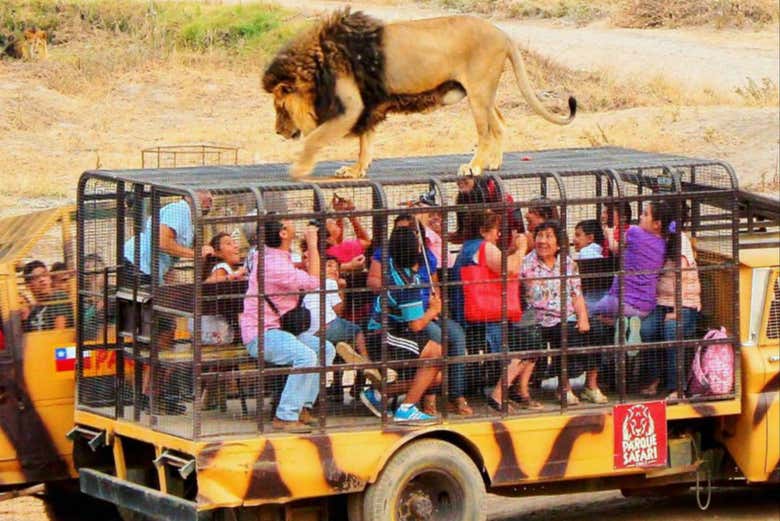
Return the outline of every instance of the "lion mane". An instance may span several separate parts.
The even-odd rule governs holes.
[[[407,113],[423,112],[436,107],[444,94],[451,90],[461,88],[456,82],[448,82],[435,89],[414,95],[389,94],[385,84],[384,57],[382,46],[384,23],[361,12],[352,13],[346,8],[331,15],[301,37],[295,40],[279,53],[267,68],[263,76],[263,87],[269,93],[279,83],[300,81],[310,85],[315,96],[314,107],[317,123],[323,123],[343,113],[344,107],[335,90],[335,78],[337,73],[349,74],[356,80],[365,107],[358,120],[351,130],[351,134],[356,136],[372,129],[392,112]]]
[[[390,113],[420,113],[457,102],[468,94],[478,129],[479,141],[477,152],[468,166],[469,173],[480,174],[483,168],[498,169],[502,161],[501,142],[503,131],[503,119],[494,104],[495,93],[506,58],[511,61],[521,91],[534,110],[552,123],[568,124],[576,113],[576,100],[569,98],[570,116],[563,117],[552,114],[541,104],[532,91],[518,51],[506,35],[490,23],[474,17],[460,16],[386,24],[361,12],[352,12],[348,8],[335,12],[288,43],[267,66],[262,78],[263,89],[274,95],[277,133],[288,138],[306,136],[302,154],[291,167],[293,177],[307,176],[313,167],[316,152],[347,134],[360,138],[360,155],[357,165],[340,169],[337,177],[362,177],[371,161],[370,148],[373,131]]]

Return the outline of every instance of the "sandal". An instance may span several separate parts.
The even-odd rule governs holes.
[[[447,411],[459,416],[471,416],[475,413],[464,397],[459,397],[447,403]]]
[[[644,397],[654,397],[659,394],[658,387],[660,382],[656,381],[639,390],[639,394]]]
[[[544,405],[540,402],[536,400],[532,399],[530,393],[523,395],[517,388],[513,387],[508,390],[508,398],[519,405],[524,409],[536,410],[540,410],[544,409]]]
[[[544,405],[540,402],[533,399],[530,395],[524,396],[517,394],[516,397],[509,398],[515,402],[523,409],[534,410],[538,411],[544,409]]]
[[[576,395],[575,395],[571,389],[567,389],[565,392],[565,398],[567,406],[572,406],[579,405],[580,401]],[[560,391],[556,391],[556,396],[557,402],[560,403],[561,401],[561,396]]]
[[[487,396],[487,402],[488,406],[495,411],[500,413],[503,412],[502,404],[498,402],[490,396]],[[510,400],[507,403],[507,414],[516,414],[519,412]]]

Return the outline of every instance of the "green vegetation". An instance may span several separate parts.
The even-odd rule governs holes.
[[[129,36],[134,40],[161,50],[186,50],[199,52],[217,49],[239,52],[243,50],[262,50],[272,54],[295,30],[301,28],[301,23],[287,23],[288,13],[268,4],[230,5],[213,5],[191,2],[164,2],[129,0],[4,0],[0,5],[0,33],[18,32],[27,27],[39,27],[50,33],[54,44],[80,40],[101,32]]]

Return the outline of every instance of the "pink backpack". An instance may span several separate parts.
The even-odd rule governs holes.
[[[731,344],[725,343],[714,343],[706,346],[698,346],[692,363],[688,386],[688,392],[692,395],[715,395],[728,394],[732,391],[734,378],[734,354]],[[703,340],[724,339],[728,337],[725,327],[718,329],[710,329]]]

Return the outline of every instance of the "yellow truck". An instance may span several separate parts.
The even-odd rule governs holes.
[[[462,156],[378,160],[366,180],[344,181],[329,177],[338,164],[323,164],[306,183],[287,181],[284,165],[178,168],[85,172],[79,182],[75,265],[78,278],[75,328],[71,334],[77,393],[69,436],[73,441],[73,460],[63,440],[61,454],[70,476],[77,467],[82,492],[116,504],[127,519],[387,520],[485,519],[485,492],[511,496],[617,488],[627,494],[724,484],[780,482],[780,279],[777,202],[739,192],[733,170],[723,162],[613,148],[508,153],[501,171],[468,181],[455,175]],[[502,233],[508,237],[529,210],[553,207],[568,239],[582,220],[613,216],[634,224],[644,207],[654,201],[665,201],[677,209],[676,220],[695,248],[696,266],[664,265],[679,287],[685,272],[695,271],[702,287],[699,323],[694,331],[677,328],[671,341],[632,338],[632,323],[621,316],[587,347],[569,345],[566,332],[559,343],[539,344],[532,325],[503,322],[500,350],[489,349],[483,324],[464,324],[467,352],[432,360],[400,359],[388,348],[384,328],[380,329],[369,358],[325,364],[326,342],[318,340],[319,364],[308,368],[278,366],[248,355],[238,328],[249,281],[205,282],[205,258],[180,256],[165,272],[159,259],[170,205],[186,206],[191,250],[199,251],[221,232],[238,241],[243,258],[260,251],[250,275],[264,289],[265,224],[285,219],[299,226],[318,223],[323,257],[330,221],[356,221],[370,233],[386,275],[389,260],[385,247],[399,214],[440,218],[441,259],[455,258],[463,245],[453,242],[462,223],[487,208],[502,216]],[[450,368],[463,366],[466,395],[475,415],[463,418],[442,407],[434,422],[420,425],[396,422],[392,416],[397,382],[421,367],[440,367],[443,381],[437,390],[442,405],[448,402]],[[308,432],[292,433],[274,430],[274,412],[287,377],[308,373],[318,375],[319,390]],[[716,345],[730,347],[735,357],[727,390],[690,394],[691,359]],[[496,411],[486,397],[515,360],[536,360],[531,387],[543,410],[521,409],[506,399]],[[595,264],[577,259],[578,272],[552,277],[564,285],[576,278],[587,291],[607,288],[614,277],[622,301],[627,273],[623,270],[625,238],[618,232],[616,254]],[[346,316],[366,329],[367,311],[378,296],[384,327],[392,283],[377,293],[367,288],[365,269],[344,273]],[[609,402],[571,405],[555,388],[566,376],[577,391],[583,353],[599,360],[599,382]],[[670,385],[677,397],[641,395],[648,371],[672,350],[677,354]],[[381,396],[380,416],[372,415],[357,398],[371,385]],[[446,295],[462,285],[446,263],[435,288]],[[205,335],[215,318],[232,333],[217,342]],[[726,338],[703,340],[704,332],[725,327]],[[443,318],[452,317],[456,300],[444,297]],[[151,255],[144,274],[140,252],[146,240]],[[570,240],[563,240],[560,260],[574,253]],[[354,208],[330,207],[334,199],[350,199]],[[33,482],[18,472],[3,483]],[[377,383],[364,376],[373,368],[383,375]],[[505,265],[499,281],[505,291],[510,282]],[[14,315],[4,311],[4,331],[8,332]],[[9,293],[2,310],[13,308],[16,296]],[[423,193],[435,206],[415,204]],[[451,334],[443,331],[441,343],[448,348]],[[9,268],[18,280],[19,259]],[[18,450],[9,456],[21,468]],[[513,342],[514,327],[523,341]]]

